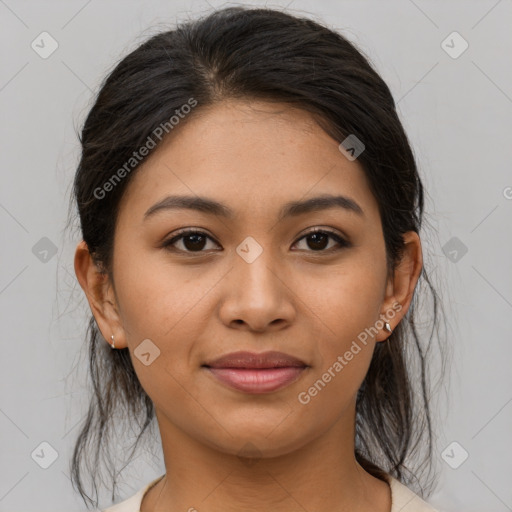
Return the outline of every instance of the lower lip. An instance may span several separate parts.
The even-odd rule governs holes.
[[[298,379],[305,367],[283,367],[279,368],[253,369],[221,368],[207,368],[214,376],[222,382],[237,390],[249,393],[268,393],[282,388]]]

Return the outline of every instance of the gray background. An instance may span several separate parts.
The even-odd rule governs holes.
[[[428,263],[445,299],[451,330],[448,342],[454,352],[449,371],[449,387],[441,389],[436,432],[439,485],[428,501],[444,511],[497,512],[512,510],[512,396],[510,319],[512,315],[512,175],[511,171],[512,97],[511,71],[512,37],[512,1],[506,0],[452,2],[409,0],[385,1],[288,1],[269,4],[257,1],[251,5],[289,6],[292,13],[309,15],[341,31],[364,51],[390,86],[417,157],[427,191],[427,207],[431,233],[424,237],[424,250],[430,254]],[[69,188],[78,159],[78,141],[73,127],[80,127],[102,78],[122,56],[163,26],[227,4],[219,2],[119,1],[30,1],[0,0],[1,42],[0,92],[2,157],[0,203],[0,301],[2,336],[0,411],[0,511],[59,511],[86,510],[69,481],[69,461],[78,423],[86,410],[86,359],[83,349],[88,308],[73,272],[73,253],[79,237],[65,232]],[[142,455],[126,468],[121,488],[125,498],[163,472],[163,462],[158,456]],[[56,51],[44,60],[30,45],[45,30],[59,43]],[[462,47],[461,40],[446,37],[456,30],[470,46],[454,59]],[[51,461],[52,448],[59,456],[46,470],[41,465]],[[99,505],[108,506],[108,494]]]

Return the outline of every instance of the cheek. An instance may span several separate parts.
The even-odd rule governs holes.
[[[304,301],[312,313],[311,318],[317,320],[326,336],[333,342],[326,345],[338,349],[343,348],[344,344],[355,338],[363,331],[374,324],[378,320],[384,296],[385,282],[385,268],[371,262],[365,264],[362,258],[354,257],[345,261],[337,268],[333,268],[331,272],[318,275],[310,275],[304,280],[297,280],[301,285]]]
[[[194,313],[194,309],[204,296],[206,290],[214,285],[215,277],[201,279],[201,284],[190,284],[191,274],[185,270],[180,270],[175,266],[168,265],[160,258],[155,258],[148,250],[138,250],[124,251],[120,249],[114,260],[114,273],[119,304],[120,316],[130,344],[146,338],[157,340],[174,339],[182,326],[187,323],[188,316]]]
[[[309,310],[313,312],[310,317],[318,327],[315,351],[317,355],[317,364],[307,383],[311,386],[320,379],[316,389],[311,389],[311,395],[322,394],[324,398],[319,401],[342,397],[349,398],[357,392],[368,370],[375,344],[374,337],[378,330],[379,313],[382,304],[385,269],[377,266],[365,265],[358,259],[356,263],[346,264],[341,271],[332,273],[322,287],[318,286],[318,280],[315,278],[315,287],[311,286],[306,300]]]
[[[186,381],[191,364],[195,340],[203,338],[211,317],[207,292],[215,286],[222,274],[217,272],[201,275],[201,279],[197,279],[197,271],[183,269],[179,270],[164,263],[156,264],[146,256],[135,252],[125,253],[120,252],[115,262],[116,267],[114,272],[121,320],[136,372],[143,387],[153,400],[160,395],[160,390],[165,390],[164,395],[168,396],[170,390],[168,386]],[[143,352],[150,352],[151,365],[145,365],[143,358],[137,358]],[[171,391],[179,396],[181,389],[178,385]],[[193,272],[196,278],[192,279]]]

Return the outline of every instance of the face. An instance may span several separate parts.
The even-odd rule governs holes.
[[[260,102],[229,101],[210,107],[186,122],[147,159],[132,180],[121,201],[114,243],[113,269],[115,316],[102,323],[107,341],[114,332],[116,347],[128,346],[139,381],[154,403],[161,430],[185,433],[196,441],[227,453],[237,454],[249,440],[263,455],[279,455],[301,447],[335,426],[354,422],[355,398],[368,369],[375,344],[389,337],[380,318],[395,327],[405,310],[398,314],[396,290],[387,270],[384,240],[377,202],[370,191],[367,179],[357,160],[350,161],[338,150],[338,143],[321,130],[306,112]],[[300,368],[266,370],[267,384],[249,385],[239,371],[213,370],[203,365],[237,350],[258,353],[277,350],[303,362]],[[203,198],[224,206],[198,210],[164,200],[169,196]],[[289,203],[303,203],[318,197],[344,197],[335,204],[289,208]],[[228,384],[223,377],[235,379],[239,384]]]

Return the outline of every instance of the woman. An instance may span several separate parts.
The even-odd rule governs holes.
[[[95,394],[73,456],[72,477],[85,501],[80,466],[95,438],[94,468],[99,468],[99,455],[120,433],[112,427],[116,409],[128,411],[128,422],[145,421],[136,443],[156,418],[167,472],[107,512],[269,510],[277,511],[350,510],[365,512],[419,512],[435,510],[407,486],[416,476],[407,461],[431,463],[432,439],[424,347],[415,326],[415,292],[423,279],[434,297],[434,311],[429,320],[438,325],[437,297],[424,268],[419,234],[423,212],[423,186],[389,89],[362,54],[344,37],[315,22],[270,9],[226,8],[153,37],[123,59],[105,80],[81,133],[82,155],[73,186],[83,237],[75,252],[75,272],[93,313],[89,327],[91,372]]]

